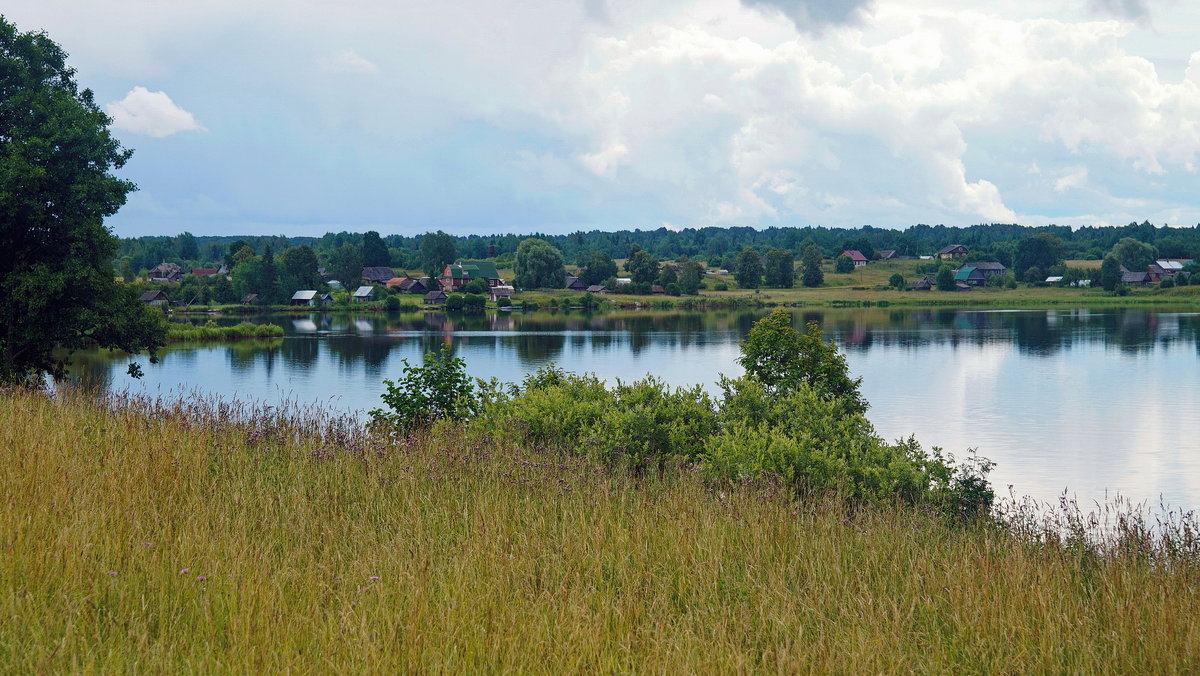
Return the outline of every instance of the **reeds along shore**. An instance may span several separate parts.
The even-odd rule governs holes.
[[[369,435],[356,420],[305,407],[263,408],[205,400],[180,403],[7,392],[0,394],[0,577],[0,673],[116,672],[447,671],[728,673],[745,671],[867,673],[923,671],[962,673],[1195,672],[1200,666],[1200,572],[1191,521],[1184,516],[1151,535],[1148,524],[1116,519],[1114,530],[1087,538],[1088,521],[1077,515],[1050,527],[1029,512],[963,525],[914,509],[884,506],[852,508],[834,497],[798,502],[768,479],[740,485],[710,484],[684,466],[638,477],[582,458],[553,456],[449,425],[395,439]]]

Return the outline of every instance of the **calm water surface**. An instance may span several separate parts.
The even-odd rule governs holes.
[[[871,407],[868,415],[885,438],[915,435],[922,443],[959,454],[972,447],[998,464],[991,478],[999,490],[1051,501],[1066,489],[1086,503],[1119,493],[1139,501],[1200,509],[1200,313],[1120,309],[1009,311],[859,309],[796,312],[796,321],[817,320],[840,343]],[[637,379],[650,372],[672,384],[713,386],[720,374],[737,375],[738,344],[762,311],[702,313],[533,314],[503,313],[468,318],[435,313],[412,315],[292,315],[258,317],[284,326],[287,336],[275,342],[171,348],[157,365],[144,364],[146,378],[136,383],[123,375],[128,360],[92,353],[77,358],[81,377],[109,386],[170,394],[185,388],[244,399],[318,401],[350,411],[377,407],[383,379],[398,376],[402,359],[417,362],[423,353],[451,344],[473,376],[514,381],[550,362],[575,372],[593,372],[608,379]]]

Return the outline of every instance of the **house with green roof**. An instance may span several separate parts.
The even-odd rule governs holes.
[[[969,266],[962,266],[955,272],[954,279],[957,282],[962,282],[970,286],[982,286],[986,284],[987,277],[983,271],[975,267]]]
[[[489,288],[505,285],[504,281],[500,278],[494,262],[488,261],[468,261],[464,260],[445,266],[439,280],[443,288],[449,291],[456,291],[465,285],[476,279],[483,279]]]

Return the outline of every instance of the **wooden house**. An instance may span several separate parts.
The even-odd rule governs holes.
[[[955,282],[962,282],[969,286],[982,286],[986,284],[986,277],[984,273],[976,267],[970,266],[963,266],[956,271],[954,276]]]
[[[428,292],[424,295],[423,299],[424,305],[437,305],[444,304],[448,298],[448,295],[442,289],[436,289]]]
[[[323,298],[323,294],[315,290],[299,290],[294,293],[290,300],[290,305],[297,306],[303,306],[316,307],[322,305]]]
[[[587,286],[578,277],[567,275],[565,279],[565,288],[569,290],[582,292],[587,290]]]
[[[259,294],[253,293],[249,293],[242,297],[241,301],[240,301],[242,305],[260,305],[260,299]]]
[[[361,281],[368,284],[385,284],[396,276],[391,267],[374,266],[370,267],[363,267],[361,275]],[[342,280],[345,284],[349,284],[352,280]]]
[[[156,307],[168,304],[170,303],[165,293],[161,290],[154,290],[144,292],[139,299],[143,302]]]
[[[942,248],[937,252],[936,257],[942,260],[949,260],[962,258],[966,256],[969,252],[968,248],[963,245],[958,244],[954,244]]]
[[[855,268],[866,266],[869,262],[865,255],[857,250],[843,250],[839,256],[846,256],[852,260]]]
[[[377,287],[373,286],[364,285],[358,287],[353,293],[351,297],[351,302],[356,303],[363,303],[372,301],[376,299],[376,291]]]

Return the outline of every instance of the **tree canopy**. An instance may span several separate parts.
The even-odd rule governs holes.
[[[1131,238],[1127,237],[1122,239],[1113,247],[1111,254],[1117,259],[1118,263],[1131,271],[1142,271],[1149,265],[1155,262],[1157,255],[1156,247]]]
[[[108,132],[109,118],[96,104],[91,90],[78,88],[62,48],[43,33],[22,32],[0,16],[0,355],[0,380],[11,382],[33,380],[44,374],[63,377],[70,351],[94,345],[137,353],[163,345],[166,327],[161,314],[139,301],[132,286],[116,283],[112,262],[119,243],[102,221],[117,212],[135,185],[112,174],[132,156]]]
[[[737,256],[735,278],[740,287],[748,289],[756,289],[761,286],[764,269],[758,251],[753,248],[746,248]]]
[[[517,285],[523,289],[546,288],[562,288],[565,278],[564,259],[559,251],[544,240],[536,238],[528,238],[521,243],[516,252],[514,271]]]
[[[435,278],[439,277],[445,265],[453,263],[457,256],[454,238],[440,230],[434,233],[428,233],[421,238],[420,245],[419,260],[421,269],[429,276]]]

